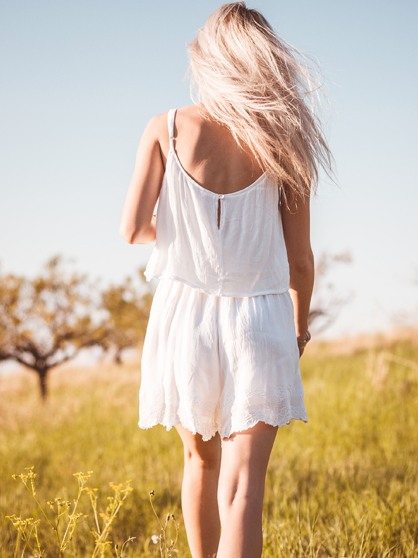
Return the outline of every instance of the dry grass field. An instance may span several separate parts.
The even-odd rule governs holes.
[[[311,344],[301,362],[309,420],[308,424],[296,422],[279,430],[268,473],[264,518],[264,558],[315,557],[356,558],[414,557],[418,555],[418,332],[409,330],[390,335]],[[68,365],[51,373],[49,402],[42,404],[39,400],[35,377],[28,371],[0,377],[0,557],[37,556],[29,547],[16,553],[16,530],[7,516],[38,519],[39,542],[47,557],[59,557],[53,531],[20,480],[11,478],[33,465],[36,473],[37,500],[45,506],[50,521],[54,512],[45,503],[59,497],[71,504],[77,493],[77,481],[73,473],[94,471],[86,483],[96,489],[98,512],[105,512],[109,497],[122,486],[130,478],[132,489],[113,521],[109,537],[114,544],[102,547],[103,555],[133,557],[162,556],[155,535],[160,535],[160,527],[150,505],[149,492],[155,490],[153,504],[163,523],[168,514],[174,514],[179,531],[176,553],[163,548],[164,556],[188,557],[180,504],[180,489],[182,458],[181,444],[174,430],[168,433],[161,427],[141,432],[137,426],[137,395],[139,383],[139,362],[138,358],[120,367],[110,364],[81,368]],[[82,495],[78,509],[82,515],[62,556],[81,557],[100,556],[94,542],[95,517],[87,493]],[[172,518],[168,525],[168,539],[174,537]],[[122,544],[130,537],[136,537],[121,551]]]

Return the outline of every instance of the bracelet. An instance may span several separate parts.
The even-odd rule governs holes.
[[[303,337],[298,337],[297,339],[297,343],[299,348],[304,348],[309,341],[311,340],[311,335],[309,331],[308,329]]]

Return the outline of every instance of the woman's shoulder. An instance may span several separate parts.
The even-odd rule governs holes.
[[[149,119],[144,130],[155,135],[159,135],[163,127],[167,128],[167,124],[168,110],[167,112],[159,113],[149,118]]]
[[[155,116],[150,117],[144,129],[142,137],[142,141],[150,144],[159,144],[161,151],[165,158],[167,156],[169,145],[169,129],[168,116],[169,110],[153,115]],[[175,133],[177,133],[177,123],[180,122],[180,127],[190,129],[191,124],[197,125],[197,109],[192,105],[176,108],[175,127]]]
[[[147,122],[143,131],[142,138],[146,141],[153,143],[158,143],[164,152],[166,151],[166,143],[168,146],[168,110],[151,116]]]
[[[168,115],[169,111],[174,109],[176,112],[175,119],[176,117],[176,125],[178,120],[183,123],[197,123],[202,118],[196,105],[188,105],[183,107],[167,109],[167,111],[156,114],[149,119],[145,128],[145,133],[149,134],[159,139],[163,138],[167,135],[168,125]]]
[[[151,117],[149,121],[153,126],[157,127],[163,123],[167,124],[168,115],[169,111],[176,110],[176,117],[178,116],[182,118],[194,118],[201,117],[202,112],[197,105],[187,105],[182,107],[172,107],[164,112],[159,113]]]

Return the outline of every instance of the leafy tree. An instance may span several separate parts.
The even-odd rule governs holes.
[[[0,275],[0,361],[14,360],[38,374],[40,390],[43,399],[47,398],[47,377],[51,369],[77,356],[82,349],[97,346],[106,350],[113,349],[115,361],[121,364],[123,351],[127,348],[135,347],[145,334],[152,298],[150,291],[145,289],[142,269],[135,278],[127,277],[121,285],[113,285],[102,291],[91,285],[85,275],[65,272],[61,256],[54,256],[45,265],[42,273],[33,280],[11,274]],[[309,319],[310,327],[314,324],[316,331],[322,331],[334,321],[347,298],[336,294],[334,285],[327,280],[330,268],[336,264],[352,262],[350,254],[343,253],[331,256],[326,254],[319,259],[316,268],[315,295]]]
[[[51,369],[73,358],[84,348],[102,344],[108,333],[108,327],[104,317],[93,299],[94,291],[84,275],[65,272],[61,256],[55,256],[46,263],[42,273],[32,280],[11,274],[3,275],[0,281],[0,361],[12,359],[38,374],[41,395],[44,400],[47,396],[47,377]]]
[[[102,292],[101,297],[101,305],[103,310],[107,312],[108,335],[103,339],[103,349],[113,349],[115,362],[119,364],[122,362],[122,354],[125,349],[137,346],[140,341],[144,339],[150,309],[152,300],[152,295],[147,288],[144,292],[144,282],[142,270],[138,270],[136,277],[127,277],[121,285],[112,285]]]

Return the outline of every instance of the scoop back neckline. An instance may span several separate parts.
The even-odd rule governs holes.
[[[186,171],[181,162],[173,146],[170,149],[169,155],[172,155],[180,171],[185,178],[188,183],[199,189],[204,192],[215,197],[226,197],[235,196],[244,193],[249,190],[255,187],[261,180],[267,176],[267,171],[264,171],[257,179],[247,186],[233,192],[227,193],[220,193],[214,192],[205,187],[200,184]]]

